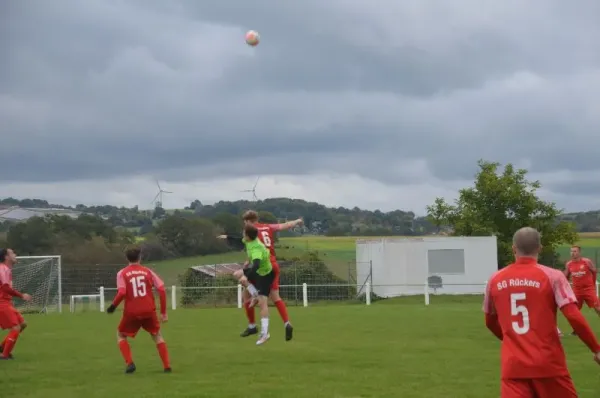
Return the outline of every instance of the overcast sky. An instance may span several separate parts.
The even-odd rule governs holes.
[[[257,176],[262,176],[256,191],[259,198],[290,196],[337,206],[412,210],[420,214],[436,196],[455,197],[457,189],[470,183],[479,157],[527,167],[545,185],[542,195],[569,210],[600,208],[600,0],[578,0],[576,5],[562,0],[328,0],[278,1],[118,0],[5,0],[0,3],[0,158],[0,197],[37,197],[64,204],[106,204],[151,207],[157,177],[172,194],[164,197],[165,208],[183,207],[196,198],[206,203],[252,197],[239,191],[251,188]],[[256,49],[244,44],[244,33],[251,28],[260,32],[262,41]]]

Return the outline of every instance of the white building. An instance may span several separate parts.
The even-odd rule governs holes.
[[[496,237],[439,237],[408,238],[386,238],[357,240],[356,245],[357,278],[359,284],[370,279],[373,293],[383,297],[424,294],[425,284],[428,283],[430,292],[441,294],[483,294],[487,280],[498,268]]]

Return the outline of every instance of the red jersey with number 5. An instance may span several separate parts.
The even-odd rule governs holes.
[[[581,258],[578,260],[572,260],[566,263],[566,268],[570,274],[573,286],[573,290],[577,293],[596,292],[596,275],[595,270],[590,259],[586,258]]]
[[[124,308],[124,313],[130,315],[137,316],[141,316],[152,313],[156,311],[156,307],[153,288],[159,289],[165,285],[159,276],[151,270],[139,264],[132,264],[120,270],[117,275],[117,289],[125,289]]]
[[[557,321],[557,309],[571,303],[576,303],[576,298],[565,276],[561,271],[538,264],[535,258],[519,258],[516,262],[495,273],[487,284],[483,308],[486,313],[496,313],[503,333],[503,339],[501,347],[501,356],[502,378],[509,379],[548,378],[568,375],[565,354],[556,329]]]
[[[275,249],[274,245],[275,241],[275,232],[281,231],[280,224],[267,224],[255,223],[254,225],[258,231],[258,238],[265,246],[269,251],[272,258],[276,257]]]

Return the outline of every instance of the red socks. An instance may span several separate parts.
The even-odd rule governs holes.
[[[255,325],[255,311],[253,307],[250,307],[250,301],[248,301],[244,303],[244,307],[246,314],[248,320],[250,325]]]
[[[133,363],[131,349],[129,344],[127,340],[120,340],[118,344],[119,346],[120,351],[126,364],[129,365]]]
[[[170,368],[170,364],[169,355],[165,341],[157,344],[157,349],[160,357],[163,364],[164,369],[166,369]]]
[[[122,355],[124,360],[127,365],[133,364],[131,349],[129,344],[127,340],[121,340],[118,344]],[[170,368],[170,362],[168,350],[165,342],[161,342],[156,345],[158,352],[162,362],[165,369]]]
[[[289,321],[289,319],[286,306],[283,300],[279,300],[274,303],[276,307],[284,323],[290,322]]]
[[[3,352],[2,356],[7,359],[10,355],[15,346],[19,336],[19,331],[13,330],[11,330],[6,337],[3,344]]]

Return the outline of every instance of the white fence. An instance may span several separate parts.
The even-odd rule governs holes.
[[[231,294],[234,288],[237,296],[236,301],[237,308],[242,308],[243,304],[243,285],[231,286],[189,287],[178,287],[174,285],[167,289],[170,294],[170,308],[173,310],[177,309],[185,290],[190,290],[210,292],[214,292],[218,290],[228,290]],[[106,308],[106,296],[110,294],[115,295],[117,288],[110,288],[100,287],[97,293],[93,293],[85,295],[76,295],[70,296],[70,310],[74,313],[77,300],[87,300],[91,302],[98,302],[100,311],[104,312]],[[422,296],[424,305],[431,305],[431,296],[465,296],[463,295],[445,293],[442,289],[437,289],[433,287],[427,282],[422,285],[416,285],[408,286],[416,293],[409,296],[414,297]],[[311,302],[310,288],[340,287],[342,285],[309,285],[304,283],[301,285],[282,285],[281,288],[296,288],[301,289],[301,306],[308,307]],[[372,292],[372,285],[368,282],[363,285],[358,286],[352,285],[343,285],[343,287],[356,288],[361,288],[362,293],[360,297],[356,297],[355,301],[359,300],[365,304],[370,306],[375,297]],[[481,286],[481,293],[469,295],[474,296],[482,295],[488,282],[481,284],[475,286]],[[596,282],[596,286],[597,294],[600,295],[600,282]],[[315,303],[325,300],[315,299],[311,301]],[[336,301],[329,298],[329,301]],[[347,300],[337,300],[340,301],[349,301]]]

